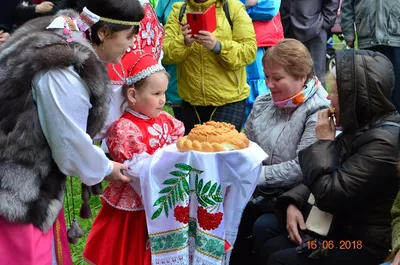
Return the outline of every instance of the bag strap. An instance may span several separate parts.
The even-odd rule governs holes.
[[[232,31],[233,29],[233,25],[230,14],[229,10],[228,1],[229,0],[226,0],[224,3],[223,8],[225,15],[231,28]]]
[[[229,8],[228,4],[228,0],[226,0],[224,3],[223,8],[225,15],[231,28],[232,31],[233,29],[233,23],[230,16]],[[184,16],[187,4],[188,3],[184,2],[180,10],[178,20],[179,18],[179,22],[182,22],[183,16]]]
[[[184,16],[187,4],[185,1],[181,7],[179,14],[179,22],[182,22],[183,16]]]

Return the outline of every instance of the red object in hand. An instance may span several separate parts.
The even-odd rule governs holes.
[[[33,3],[33,4],[38,5],[42,3],[43,2],[45,1],[43,0],[34,0]]]
[[[204,31],[213,32],[215,31],[217,27],[216,20],[216,8],[215,4],[212,4],[204,13],[200,12],[188,12],[186,15],[187,19],[187,23],[190,25],[190,29],[192,30],[191,34],[199,34],[199,31]]]

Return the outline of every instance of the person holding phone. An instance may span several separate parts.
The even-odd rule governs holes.
[[[183,12],[204,12],[215,3],[216,9],[216,28],[215,32],[201,31],[197,34],[193,34],[185,16],[180,21],[179,16],[184,3],[174,3],[165,27],[166,35],[163,48],[164,53],[163,64],[177,64],[178,94],[182,98],[183,120],[187,134],[196,124],[211,120],[228,122],[234,125],[239,131],[243,123],[245,112],[245,102],[249,94],[249,86],[246,81],[246,66],[254,61],[257,53],[257,44],[251,18],[247,13],[244,5],[240,1],[228,0],[226,5],[223,0],[188,0]]]

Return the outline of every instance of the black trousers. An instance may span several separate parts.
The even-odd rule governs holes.
[[[181,121],[183,120],[183,107],[181,106],[173,106],[172,109],[173,107],[174,116],[175,118]]]
[[[243,123],[245,112],[245,104],[246,100],[236,102],[217,107],[213,106],[194,106],[189,103],[185,101],[182,102],[183,120],[182,120],[185,126],[185,134],[188,134],[195,124],[200,124],[210,120],[230,123],[235,126],[238,131],[240,131]]]
[[[329,251],[328,256],[317,259],[313,259],[309,258],[310,253],[306,247],[302,253],[298,253],[296,249],[298,246],[288,239],[288,234],[286,230],[285,224],[281,223],[274,214],[265,214],[258,218],[253,227],[253,238],[256,254],[256,262],[252,264],[263,265],[360,265],[377,265],[382,263],[388,253],[384,253],[380,256],[374,256],[363,249],[360,250],[356,249],[343,250],[339,249],[340,243],[336,243],[331,246],[337,246],[338,248],[335,247]]]
[[[269,240],[264,246],[264,257],[266,258],[262,264],[269,265],[359,265],[377,265],[383,262],[385,257],[378,258],[371,255],[364,250],[350,249],[348,250],[332,249],[327,257],[323,257],[319,259],[310,259],[307,253],[298,254],[296,250],[296,245],[288,239],[287,235],[282,235]]]

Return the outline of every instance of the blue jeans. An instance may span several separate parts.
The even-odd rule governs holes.
[[[390,262],[386,262],[382,264],[379,265],[391,265],[392,263],[392,261],[388,261]]]

